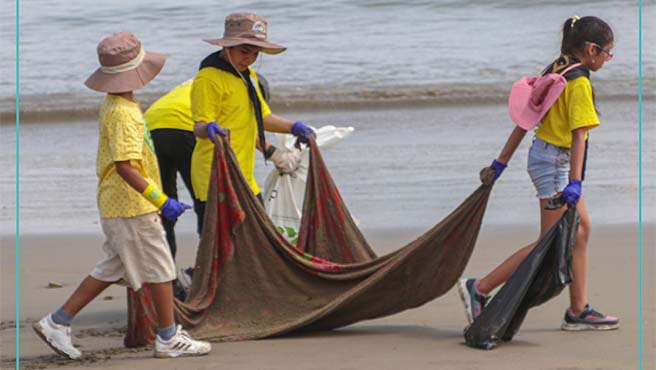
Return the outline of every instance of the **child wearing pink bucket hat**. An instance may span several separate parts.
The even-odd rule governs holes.
[[[100,42],[97,49],[100,66],[84,83],[93,90],[107,93],[100,109],[97,160],[98,187],[97,198],[102,228],[106,238],[103,248],[104,255],[61,308],[43,318],[32,326],[35,331],[54,351],[71,359],[81,358],[81,352],[72,344],[70,324],[77,313],[113,283],[122,282],[137,291],[146,283],[150,284],[157,311],[158,327],[153,356],[160,358],[203,355],[210,352],[211,344],[193,339],[174,322],[172,281],[175,277],[175,267],[164,234],[159,214],[169,219],[175,219],[190,207],[162,194],[157,162],[141,109],[133,94],[133,90],[143,87],[159,73],[165,62],[165,55],[145,51],[139,40],[131,33],[121,32],[107,37]]]
[[[582,195],[582,182],[584,178],[588,131],[599,125],[592,87],[589,79],[590,71],[598,71],[613,57],[614,35],[609,25],[598,17],[569,18],[564,22],[560,57],[546,68],[544,73],[562,73],[567,81],[564,90],[545,113],[538,109],[529,114],[521,115],[531,125],[533,120],[542,120],[536,131],[528,158],[528,172],[536,189],[539,200],[541,225],[540,238],[546,234],[565,212],[564,203],[569,207],[576,207],[580,216],[580,222],[572,254],[572,266],[573,280],[570,286],[570,305],[565,311],[561,329],[569,331],[588,330],[611,330],[619,327],[619,318],[597,312],[587,303],[586,280],[587,246],[592,226]],[[472,323],[483,312],[490,292],[508,279],[536,245],[537,241],[520,249],[483,278],[461,279],[457,289],[464,304],[468,322]],[[520,120],[508,139],[498,158],[494,160],[491,166],[495,173],[493,182],[499,177],[519,144],[527,132]],[[554,205],[556,199],[562,206]]]
[[[203,210],[207,197],[215,141],[226,135],[225,128],[230,130],[230,145],[236,155],[239,166],[253,193],[262,201],[261,192],[254,175],[256,148],[264,153],[265,160],[271,160],[279,170],[292,172],[300,162],[300,151],[296,150],[290,151],[283,148],[276,148],[265,140],[264,131],[294,134],[300,143],[307,144],[314,133],[313,129],[299,121],[293,121],[272,113],[260,90],[257,75],[250,66],[257,60],[260,52],[272,55],[284,52],[286,47],[268,41],[268,24],[264,17],[250,13],[235,13],[227,16],[225,20],[223,37],[203,40],[213,45],[221,46],[222,49],[207,56],[201,63],[199,71],[194,79],[191,92],[191,107],[196,143],[192,156],[191,177],[196,202]],[[199,219],[198,232],[202,230],[202,219]]]

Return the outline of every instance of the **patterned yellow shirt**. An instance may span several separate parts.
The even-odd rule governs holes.
[[[98,187],[97,200],[101,218],[124,218],[137,216],[157,211],[154,206],[120,177],[113,162],[130,160],[131,165],[145,178],[153,180],[161,190],[161,185],[157,161],[150,136],[145,124],[140,106],[136,103],[119,96],[107,94],[100,109],[99,120],[99,136],[96,168],[98,179]]]
[[[250,100],[246,84],[238,77],[228,72],[211,67],[207,67],[200,70],[194,80],[191,91],[191,109],[194,122],[216,122],[219,126],[230,130],[230,144],[236,155],[241,170],[253,193],[257,195],[261,192],[254,175],[256,142],[258,130],[253,105]],[[192,155],[191,174],[192,185],[196,198],[202,201],[206,201],[209,187],[210,174],[213,157],[214,145],[209,139],[197,137],[195,147]],[[257,91],[261,106],[263,118],[268,116],[271,112],[258,87]],[[259,86],[255,72],[249,67],[250,76],[254,86]]]

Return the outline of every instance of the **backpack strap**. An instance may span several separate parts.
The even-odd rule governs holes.
[[[561,72],[560,71],[559,75],[563,76],[568,72],[573,69],[582,65],[581,63],[576,63],[571,65]]]

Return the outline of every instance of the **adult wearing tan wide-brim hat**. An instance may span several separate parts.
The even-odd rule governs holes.
[[[281,173],[291,173],[297,169],[301,159],[300,151],[277,148],[266,141],[265,131],[280,133],[290,133],[297,137],[300,143],[309,145],[312,136],[316,135],[312,128],[299,121],[294,121],[275,114],[271,110],[258,87],[257,75],[251,67],[261,53],[280,54],[287,48],[271,42],[267,39],[268,29],[267,21],[261,16],[251,13],[232,13],[225,18],[223,38],[204,40],[209,43],[223,48],[210,54],[202,60],[191,89],[191,107],[196,143],[192,155],[191,178],[195,199],[201,214],[207,200],[214,152],[214,143],[227,135],[226,129],[230,132],[229,146],[235,152],[241,172],[253,194],[264,203],[254,172],[255,166],[256,150],[262,151],[265,160],[270,160]],[[198,231],[202,230],[202,218],[199,218]]]
[[[205,39],[204,41],[217,46],[230,47],[241,45],[250,45],[262,48],[262,52],[269,54],[278,54],[286,50],[286,47],[268,41],[267,38],[268,25],[266,19],[253,13],[235,13],[227,16],[225,20],[224,33],[222,38],[214,39]]]
[[[165,62],[166,56],[160,53],[145,51],[139,39],[130,32],[120,32],[107,37],[100,42],[97,49],[100,66],[85,82],[86,86],[96,91],[108,93],[120,93],[132,91],[143,87],[155,77],[161,70]]]

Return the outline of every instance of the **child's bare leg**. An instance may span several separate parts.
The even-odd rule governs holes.
[[[577,234],[577,238],[572,253],[572,264],[573,280],[569,287],[570,299],[570,307],[576,315],[583,311],[587,302],[587,282],[586,278],[587,274],[587,255],[588,243],[591,230],[591,222],[582,196],[577,204],[577,208],[580,218],[580,222]]]
[[[497,287],[506,282],[526,257],[533,249],[537,245],[537,241],[525,246],[509,257],[495,269],[479,281],[478,289],[480,293],[487,294]],[[567,208],[564,207],[557,210],[545,210],[544,207],[550,199],[540,199],[541,225],[540,240],[562,216]]]
[[[173,289],[171,281],[163,283],[158,283],[150,284],[155,307],[156,307],[158,319],[158,324],[159,328],[165,328],[174,325]]]
[[[80,284],[78,287],[65,303],[62,307],[62,309],[71,315],[74,316],[91,301],[113,283],[101,281],[90,276],[87,276]]]
[[[532,250],[535,246],[537,242],[534,242],[525,246],[513,254],[509,257],[486,276],[480,279],[478,288],[479,292],[488,295],[493,289],[506,282],[525,258]]]

